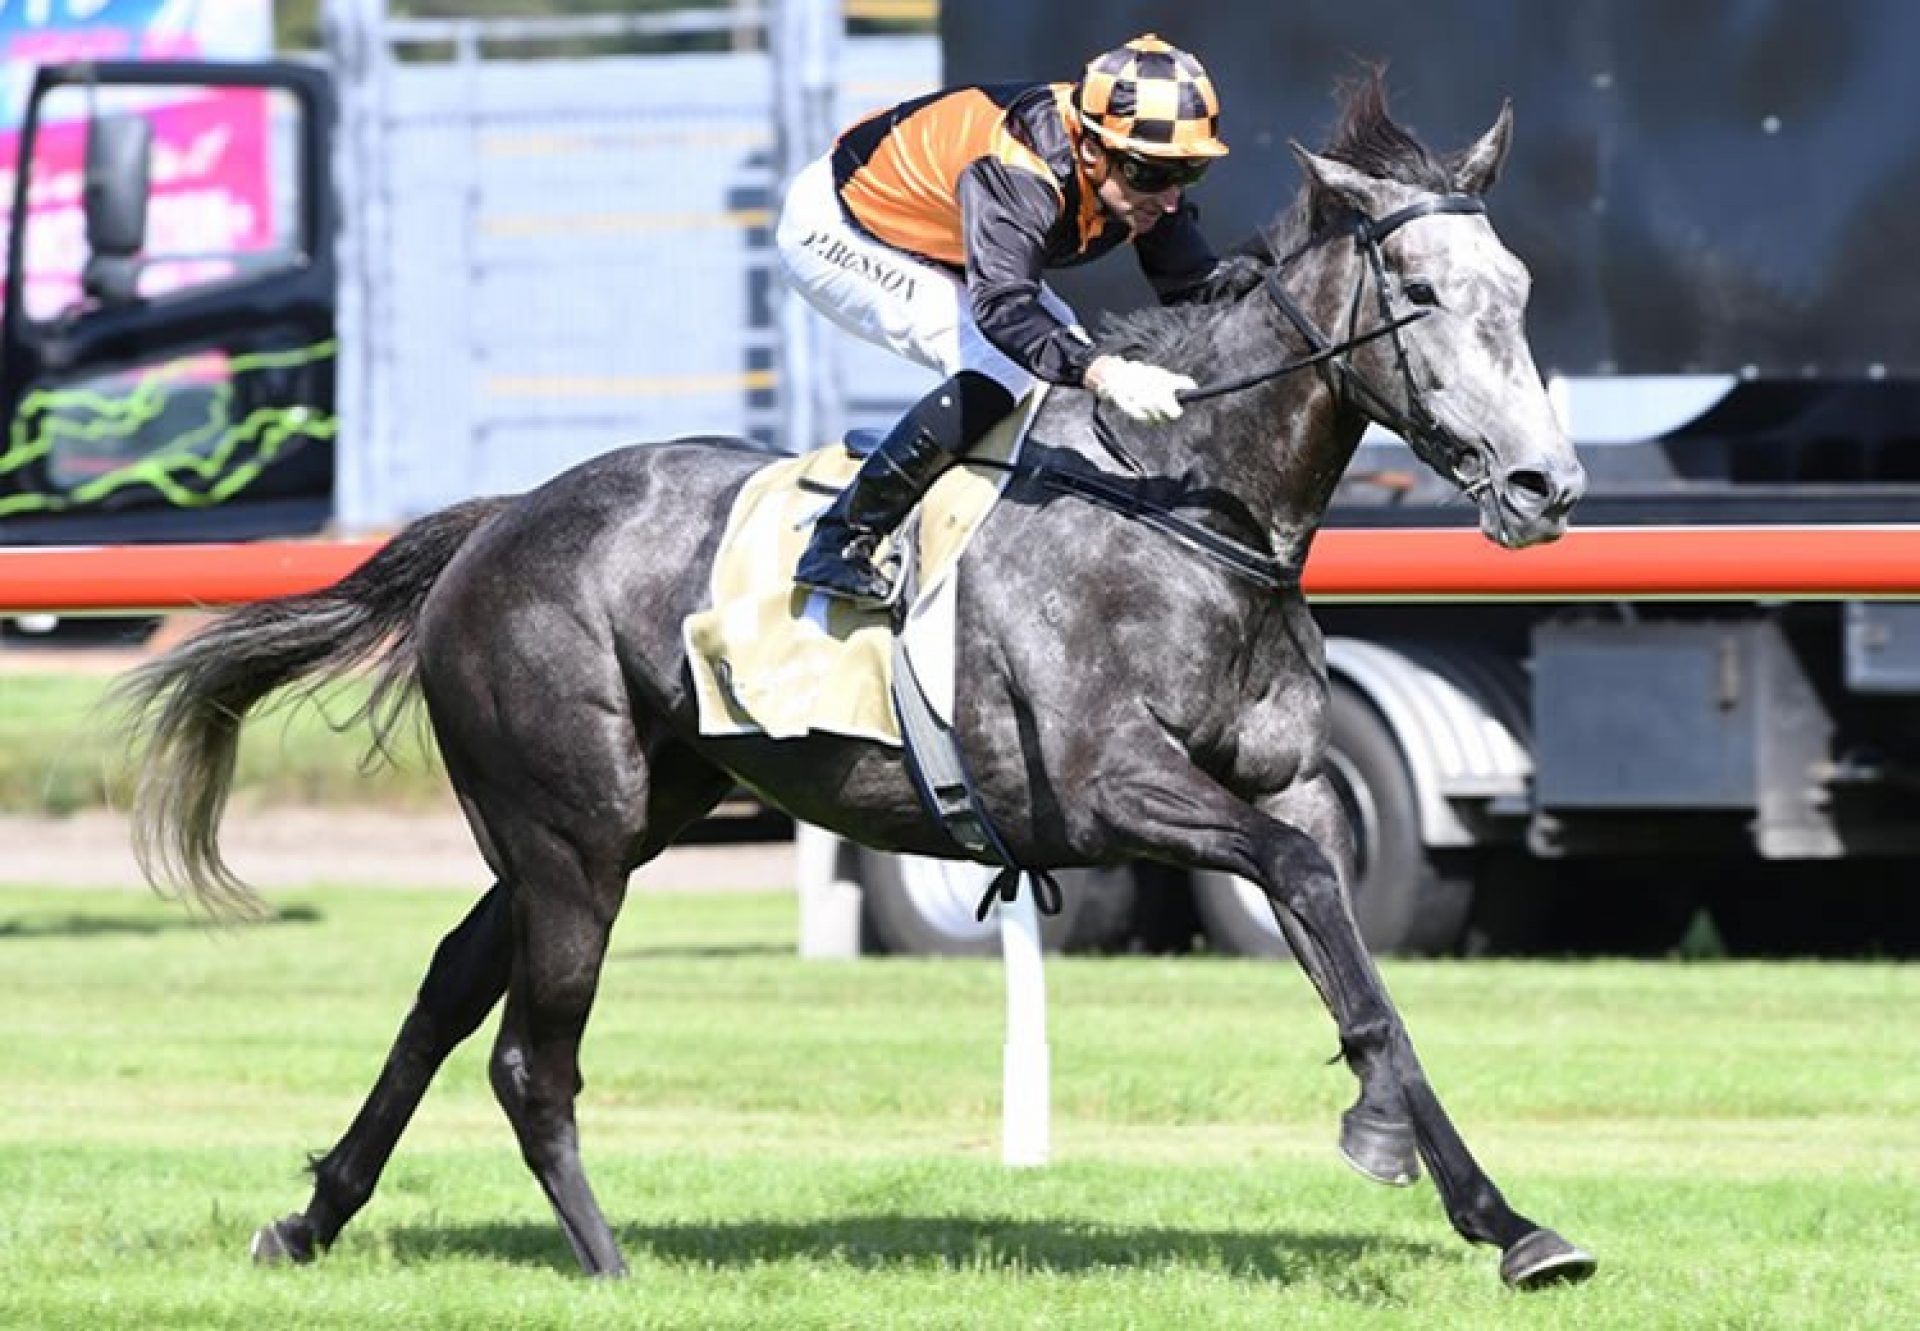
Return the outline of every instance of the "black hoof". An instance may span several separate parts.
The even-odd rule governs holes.
[[[1532,1231],[1517,1241],[1504,1252],[1500,1266],[1501,1277],[1509,1287],[1519,1290],[1534,1290],[1561,1283],[1577,1283],[1592,1275],[1597,1267],[1597,1259],[1570,1243],[1550,1229],[1540,1228]]]
[[[314,1258],[315,1244],[311,1226],[304,1216],[295,1214],[261,1227],[254,1235],[250,1245],[250,1255],[256,1265],[270,1266],[311,1263]]]
[[[1344,1160],[1359,1173],[1374,1181],[1398,1187],[1409,1187],[1420,1178],[1421,1168],[1411,1122],[1404,1120],[1386,1120],[1351,1108],[1342,1115],[1339,1149]]]

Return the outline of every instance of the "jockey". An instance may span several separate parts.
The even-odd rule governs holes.
[[[1227,148],[1217,136],[1218,100],[1209,77],[1196,58],[1148,33],[1090,61],[1079,83],[971,86],[946,90],[878,112],[843,132],[831,152],[796,175],[782,209],[776,242],[788,282],[837,326],[949,377],[904,415],[819,520],[795,575],[799,584],[862,603],[886,603],[895,589],[873,562],[878,544],[905,518],[929,485],[1004,416],[1036,380],[1087,388],[1135,421],[1159,423],[1181,415],[1177,394],[1194,381],[1150,363],[1097,354],[1071,310],[1042,280],[1042,270],[1084,263],[1130,241],[1146,278],[1164,304],[1204,291],[1217,263],[1183,194]]]

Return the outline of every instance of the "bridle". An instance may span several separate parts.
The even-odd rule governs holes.
[[[1432,313],[1421,308],[1396,316],[1392,305],[1393,277],[1385,262],[1381,243],[1396,230],[1420,218],[1442,214],[1486,214],[1485,201],[1477,195],[1450,193],[1429,197],[1379,219],[1356,215],[1350,227],[1356,250],[1369,261],[1356,280],[1348,307],[1345,339],[1333,343],[1283,287],[1280,273],[1324,240],[1316,237],[1268,266],[1261,283],[1265,293],[1311,348],[1307,355],[1228,380],[1219,380],[1176,394],[1182,404],[1203,401],[1251,388],[1308,368],[1318,369],[1338,401],[1352,403],[1407,441],[1421,460],[1459,481],[1463,493],[1472,499],[1491,482],[1489,476],[1461,479],[1457,464],[1465,451],[1446,436],[1419,390],[1402,331]],[[1407,411],[1399,410],[1352,366],[1349,353],[1380,338],[1390,338],[1406,393]],[[1136,474],[1143,474],[1140,466],[1116,436],[1097,404],[1092,419],[1095,434],[1110,454]],[[1356,331],[1371,271],[1379,323],[1364,332]]]
[[[1413,221],[1432,215],[1485,215],[1485,201],[1477,195],[1449,193],[1429,197],[1378,219],[1358,215],[1351,225],[1356,250],[1367,258],[1367,267],[1357,276],[1348,308],[1346,341],[1334,346],[1279,282],[1279,273],[1318,241],[1312,241],[1279,261],[1266,273],[1263,285],[1271,299],[1316,354],[1309,361],[1318,367],[1337,400],[1351,402],[1406,441],[1416,454],[1437,471],[1456,480],[1467,497],[1476,499],[1491,482],[1490,474],[1464,478],[1458,465],[1469,451],[1446,434],[1418,388],[1402,329],[1431,311],[1418,310],[1396,319],[1393,310],[1393,275],[1386,266],[1381,243],[1395,231]],[[1350,363],[1350,351],[1380,336],[1390,336],[1405,391],[1406,411],[1399,410]],[[1380,324],[1364,335],[1355,335],[1370,272]],[[1288,366],[1267,373],[1269,378],[1297,367]]]
[[[1444,214],[1486,214],[1485,202],[1477,195],[1450,193],[1431,196],[1379,219],[1356,215],[1349,226],[1357,251],[1368,258],[1349,299],[1345,340],[1333,343],[1282,286],[1281,272],[1327,238],[1319,235],[1268,265],[1262,279],[1263,290],[1309,346],[1309,354],[1253,373],[1178,392],[1178,400],[1188,404],[1238,392],[1310,367],[1319,370],[1338,404],[1352,404],[1406,440],[1418,457],[1457,483],[1466,496],[1477,500],[1491,483],[1490,473],[1465,478],[1458,465],[1470,450],[1448,437],[1421,395],[1402,331],[1432,313],[1420,308],[1396,317],[1393,308],[1393,275],[1386,266],[1381,243],[1396,230],[1423,217]],[[1300,569],[1214,531],[1117,483],[1075,470],[1018,464],[1005,469],[1031,475],[1058,492],[1070,494],[1161,530],[1236,575],[1268,589],[1298,587]],[[1400,410],[1354,368],[1349,355],[1359,347],[1390,336],[1405,391],[1407,410]],[[1137,476],[1146,474],[1119,439],[1096,403],[1090,419],[1095,437],[1111,456]],[[1356,332],[1371,273],[1379,322],[1364,332]]]

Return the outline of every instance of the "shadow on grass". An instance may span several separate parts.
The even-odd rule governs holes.
[[[1024,1271],[1072,1275],[1119,1268],[1181,1268],[1224,1272],[1240,1280],[1285,1284],[1342,1278],[1360,1258],[1385,1254],[1434,1261],[1448,1249],[1374,1235],[1110,1227],[983,1218],[857,1216],[803,1223],[731,1222],[702,1225],[626,1225],[616,1231],[629,1262],[653,1260],[675,1264],[746,1267],[772,1262],[801,1262],[848,1266],[863,1270]],[[451,1257],[480,1258],[575,1272],[579,1269],[556,1228],[542,1225],[497,1224],[399,1229],[389,1234],[396,1256],[410,1263]]]
[[[214,924],[193,915],[114,915],[71,913],[60,915],[41,914],[0,920],[0,941],[60,938],[81,938],[118,935],[151,935],[188,930],[263,928],[291,924],[310,924],[320,922],[324,917],[320,911],[310,906],[288,906],[261,920]]]
[[[606,959],[609,964],[666,960],[728,960],[759,957],[791,957],[796,953],[792,943],[741,943],[739,944],[686,945],[667,944],[651,945],[643,944],[609,952]]]

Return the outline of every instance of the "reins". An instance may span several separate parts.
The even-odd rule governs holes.
[[[1394,317],[1390,279],[1380,242],[1407,223],[1435,214],[1485,214],[1485,202],[1477,195],[1452,193],[1433,196],[1378,219],[1358,217],[1351,228],[1356,249],[1367,257],[1368,266],[1356,280],[1349,304],[1346,339],[1336,343],[1327,337],[1280,283],[1280,273],[1310,248],[1313,242],[1270,264],[1261,281],[1264,292],[1311,348],[1306,355],[1242,376],[1181,391],[1175,396],[1183,404],[1208,400],[1248,389],[1305,369],[1320,369],[1336,399],[1357,397],[1372,416],[1402,436],[1422,456],[1446,450],[1446,443],[1418,390],[1402,331],[1433,312],[1422,308]],[[1036,465],[983,463],[1039,482],[1058,493],[1070,494],[1163,532],[1241,578],[1271,591],[1298,587],[1302,571],[1265,552],[1223,535],[1114,482],[1086,473]],[[1406,386],[1407,410],[1398,410],[1353,369],[1347,358],[1353,350],[1384,337],[1392,337],[1396,362]],[[1097,401],[1090,417],[1094,435],[1105,451],[1138,478],[1146,471],[1121,442]],[[1380,323],[1364,332],[1355,332],[1370,271],[1373,277]],[[1485,477],[1461,484],[1469,496],[1489,482]]]
[[[1317,367],[1375,340],[1392,334],[1427,317],[1432,312],[1422,308],[1332,346],[1317,338],[1317,331],[1307,339],[1316,348],[1307,355],[1237,378],[1218,381],[1176,393],[1177,400],[1184,404],[1203,401],[1251,388],[1305,369]],[[1292,319],[1297,308],[1280,285],[1277,272],[1271,270],[1263,277],[1263,286],[1274,301]],[[1308,328],[1300,328],[1304,336]]]
[[[1159,531],[1238,576],[1272,592],[1298,587],[1300,570],[1263,551],[1215,531],[1096,472],[1077,471],[1031,463],[1013,463],[970,457],[965,465],[1002,471],[1013,477],[1035,481],[1058,494],[1076,497]]]
[[[1270,271],[1263,277],[1263,286],[1279,308],[1291,319],[1315,349],[1305,356],[1243,376],[1176,392],[1176,399],[1183,404],[1207,400],[1254,387],[1302,370],[1318,367],[1379,338],[1397,334],[1399,330],[1428,316],[1429,310],[1418,310],[1334,345],[1328,345],[1309,321],[1303,328],[1296,321],[1305,317],[1280,286],[1277,273]],[[1112,425],[1097,403],[1091,417],[1093,431],[1105,450],[1135,475],[1145,475],[1144,470],[1115,434]]]

